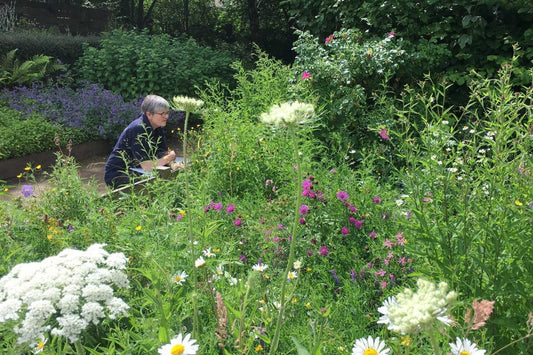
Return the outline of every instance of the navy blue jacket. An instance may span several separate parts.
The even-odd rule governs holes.
[[[146,115],[143,115],[129,124],[121,134],[108,159],[105,166],[105,173],[104,178],[107,185],[115,187],[126,184],[130,182],[130,177],[136,174],[129,170],[131,168],[141,168],[140,163],[144,161],[157,159],[163,157],[167,152],[168,148],[165,139],[165,130],[161,127],[153,130]]]

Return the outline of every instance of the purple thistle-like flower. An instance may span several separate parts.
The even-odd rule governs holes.
[[[242,225],[242,220],[238,218],[234,220],[233,224],[238,227]]]
[[[381,203],[382,200],[381,199],[379,196],[374,196],[373,201],[376,205],[377,204]]]
[[[348,228],[344,226],[343,228],[342,226],[341,232],[344,236],[345,235],[349,233],[349,229]]]
[[[349,194],[345,191],[341,190],[342,191],[337,192],[336,196],[338,200],[342,201],[343,202],[347,202],[348,198],[349,198]]]
[[[360,229],[361,228],[363,227],[364,221],[362,220],[356,220],[354,224],[356,228]]]
[[[327,256],[329,251],[328,252],[328,248],[326,246],[322,245],[319,249],[319,253],[323,256]]]
[[[309,211],[309,207],[306,205],[302,204],[299,208],[299,212],[301,216],[305,216]]]
[[[226,213],[229,213],[227,214],[234,212],[235,210],[235,208],[234,204],[229,204],[226,209]]]
[[[33,187],[32,185],[23,185],[21,189],[21,192],[24,197],[27,198],[32,195],[34,194]]]
[[[299,220],[299,224],[301,225],[305,225],[306,223],[306,222],[305,218],[301,217]]]

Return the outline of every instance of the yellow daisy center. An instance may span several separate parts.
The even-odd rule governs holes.
[[[37,345],[37,349],[39,350],[43,348],[45,346],[45,342],[44,341],[40,341]]]
[[[378,353],[375,349],[371,348],[366,349],[363,353],[363,355],[378,355]]]
[[[180,276],[176,276],[175,279],[176,282],[180,282],[182,279],[182,277]]]
[[[464,350],[460,352],[460,355],[470,355],[470,352]]]
[[[171,349],[170,353],[173,355],[180,355],[184,352],[185,348],[182,344],[175,344]]]

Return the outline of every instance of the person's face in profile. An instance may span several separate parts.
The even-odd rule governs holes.
[[[149,121],[153,129],[157,129],[157,128],[166,126],[167,121],[169,117],[169,111],[167,110],[160,110],[162,111],[152,112],[148,112],[147,115]]]

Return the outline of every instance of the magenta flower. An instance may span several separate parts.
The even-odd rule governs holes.
[[[389,140],[388,131],[387,129],[382,129],[379,133],[379,134],[381,137],[383,139],[387,141]]]
[[[312,188],[312,182],[310,180],[306,179],[302,182],[302,184],[301,185],[303,190],[308,190]]]
[[[213,209],[216,210],[222,210],[223,206],[223,204],[219,202],[220,203],[217,203],[213,204]]]
[[[328,43],[334,39],[334,35],[332,35],[328,36],[325,40],[325,43]]]
[[[235,211],[235,207],[234,204],[229,204],[226,209],[226,213],[231,213]]]
[[[234,223],[234,225],[238,227],[239,226],[241,226],[242,222],[242,220],[240,219],[235,219],[233,223]]]
[[[372,239],[376,239],[376,234],[374,230],[373,230],[368,234]]]
[[[389,32],[387,35],[388,38],[394,37],[396,34],[396,32]]]
[[[402,232],[401,232],[396,235],[395,236],[397,240],[397,244],[399,245],[403,245],[407,242],[404,237]]]
[[[299,212],[301,216],[305,216],[309,211],[309,207],[306,205],[302,204],[299,209]]]
[[[336,169],[332,169],[331,168],[330,173],[334,174],[337,173]]]
[[[381,199],[379,196],[374,196],[373,201],[376,205],[377,204],[381,203],[382,200]]]
[[[301,217],[299,220],[299,224],[301,225],[305,225],[306,223],[306,222],[305,218]]]
[[[338,200],[343,201],[341,202],[346,202],[348,200],[349,196],[350,195],[346,192],[341,190],[342,191],[337,192],[336,196]]]
[[[395,243],[391,241],[387,238],[386,239],[385,243],[384,241],[384,246],[389,249],[391,249],[395,244]]]
[[[349,233],[349,229],[348,228],[344,226],[343,228],[342,226],[341,232],[344,236],[345,235]]]
[[[319,249],[319,253],[323,256],[327,256],[328,254],[328,248],[325,246],[321,246]]]
[[[302,80],[306,80],[310,78],[311,78],[311,74],[308,72],[306,71],[302,73]]]
[[[23,185],[21,189],[21,192],[25,198],[27,198],[32,195],[34,194],[33,187],[32,185]]]
[[[363,227],[364,221],[360,220],[356,220],[354,224],[355,224],[355,227],[359,229]]]

